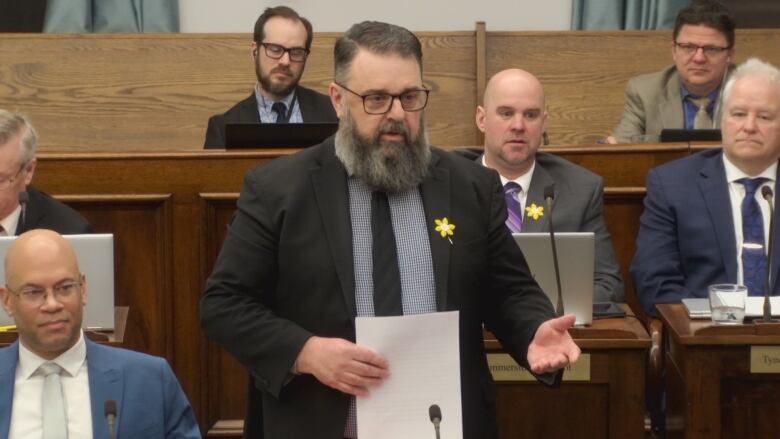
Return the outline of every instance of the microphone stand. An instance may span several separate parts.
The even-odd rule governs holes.
[[[767,268],[764,289],[763,318],[755,321],[755,323],[764,324],[775,324],[780,323],[780,321],[772,319],[771,303],[770,298],[772,283],[771,275],[773,258],[772,259],[773,241],[774,218],[773,191],[767,186],[761,187],[761,193],[763,197],[767,202],[769,206],[769,235],[767,249]]]
[[[554,184],[547,186],[544,190],[544,195],[548,210],[549,218],[550,234],[555,275],[557,290],[556,316],[563,316],[564,312],[564,308],[562,296],[562,291],[557,252],[557,247],[555,241],[553,218],[553,208],[552,204],[554,196]]]

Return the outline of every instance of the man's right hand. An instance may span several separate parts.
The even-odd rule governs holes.
[[[390,375],[388,362],[384,357],[370,349],[340,338],[326,338],[314,336],[308,339],[299,354],[297,361],[297,369],[299,373],[306,373],[314,375],[320,382],[344,393],[356,396],[367,396],[370,388],[378,385]]]

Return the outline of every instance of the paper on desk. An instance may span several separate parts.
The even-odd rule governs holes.
[[[429,407],[435,403],[441,408],[442,418],[440,426],[442,439],[462,439],[462,425],[459,348],[459,313],[455,311],[395,317],[356,317],[356,342],[380,353],[388,359],[391,375],[379,386],[371,390],[369,397],[357,397],[357,414],[358,436],[362,438],[380,439],[387,438],[435,438],[434,428],[429,417]]]

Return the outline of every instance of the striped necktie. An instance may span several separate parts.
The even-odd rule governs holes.
[[[504,190],[508,216],[507,217],[506,224],[512,233],[518,233],[522,231],[522,221],[523,217],[522,212],[522,207],[518,201],[519,195],[522,190],[521,186],[515,182],[507,182],[504,186]]]

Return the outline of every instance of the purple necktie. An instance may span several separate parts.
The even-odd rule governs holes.
[[[512,233],[520,233],[522,229],[522,208],[518,200],[518,194],[523,190],[516,182],[509,182],[504,185],[505,198],[507,207],[508,218],[507,216],[506,224]]]

